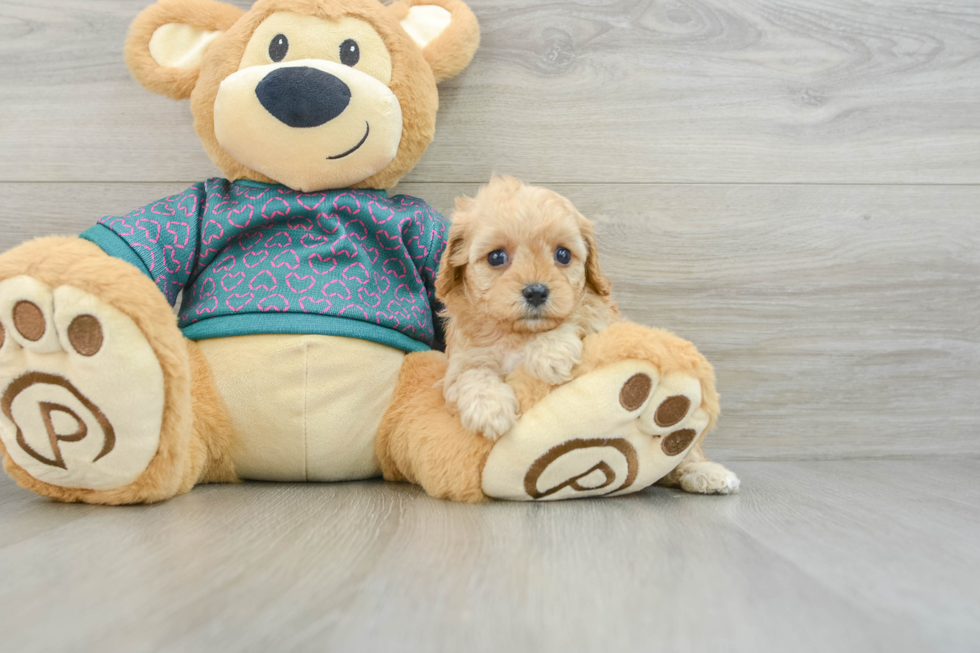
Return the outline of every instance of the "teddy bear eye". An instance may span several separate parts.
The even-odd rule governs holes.
[[[562,265],[566,265],[570,262],[571,258],[571,253],[567,248],[563,247],[557,247],[555,254],[555,259],[558,263]]]
[[[487,259],[488,263],[493,267],[499,267],[505,265],[508,260],[508,255],[504,250],[500,249],[492,251],[488,254]]]
[[[289,48],[289,43],[287,37],[283,34],[277,34],[272,40],[269,47],[269,55],[273,62],[281,62],[285,57]]]
[[[340,61],[345,65],[353,67],[358,63],[360,56],[358,43],[351,39],[347,39],[340,45]]]

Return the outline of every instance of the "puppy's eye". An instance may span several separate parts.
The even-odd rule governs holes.
[[[347,39],[340,45],[340,59],[342,64],[352,67],[358,63],[360,56],[358,43],[351,39]]]
[[[493,251],[488,254],[487,259],[488,263],[493,267],[499,267],[505,265],[508,260],[508,254],[503,250],[499,249]]]
[[[283,34],[277,34],[272,40],[269,47],[269,55],[273,62],[281,62],[285,57],[289,48],[289,43],[287,37]]]
[[[555,254],[555,259],[558,263],[562,265],[566,265],[570,263],[571,259],[571,253],[567,248],[563,247],[557,247]]]

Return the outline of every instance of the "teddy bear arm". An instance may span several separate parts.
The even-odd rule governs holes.
[[[179,194],[168,197],[135,210],[123,216],[106,216],[95,225],[81,234],[81,238],[97,245],[108,254],[132,264],[151,278],[172,306],[188,281],[200,271],[201,259],[208,260],[200,242],[202,233],[201,222],[207,208],[207,196],[204,183],[198,183]],[[218,224],[215,229],[223,229]]]

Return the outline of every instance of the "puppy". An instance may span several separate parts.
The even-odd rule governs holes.
[[[511,177],[495,177],[472,198],[458,198],[449,233],[448,243],[436,281],[436,296],[445,306],[448,367],[443,389],[450,409],[456,409],[465,428],[495,440],[511,429],[518,416],[518,400],[504,378],[522,363],[528,373],[554,386],[568,381],[582,354],[582,338],[620,319],[618,311],[610,297],[611,287],[600,269],[592,223],[582,216],[567,199],[548,189],[526,185]]]

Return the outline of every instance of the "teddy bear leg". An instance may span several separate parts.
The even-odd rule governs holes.
[[[660,486],[680,489],[687,492],[706,494],[730,494],[738,491],[740,484],[738,476],[723,466],[708,459],[702,451],[703,438],[715,425],[720,409],[713,368],[691,343],[663,330],[649,328],[624,322],[587,339],[584,349],[582,371],[627,358],[640,357],[655,363],[661,374],[680,379],[686,376],[696,380],[701,388],[702,406],[709,418],[709,424],[699,435],[694,445],[676,468],[655,484]]]
[[[447,414],[439,382],[446,370],[445,356],[434,352],[407,356],[390,409],[381,423],[376,452],[386,479],[417,482],[433,496],[471,502],[489,497],[514,500],[546,500],[627,494],[641,490],[658,481],[692,492],[723,493],[736,491],[739,479],[723,467],[705,459],[699,443],[718,418],[719,405],[713,370],[692,344],[663,331],[622,323],[584,340],[582,362],[570,382],[553,389],[519,369],[507,379],[519,399],[522,415],[516,426],[495,443],[463,429],[457,418]]]
[[[169,305],[152,281],[130,264],[110,257],[92,243],[76,238],[47,238],[27,243],[0,256],[0,428],[5,470],[22,486],[56,500],[120,505],[158,501],[189,490],[199,480],[234,480],[226,454],[229,433],[207,364],[196,347],[181,335]]]
[[[472,503],[487,500],[482,488],[482,471],[494,442],[463,428],[458,417],[447,413],[441,382],[446,370],[446,357],[438,351],[408,354],[403,365],[392,401],[381,423],[376,441],[376,452],[385,480],[408,481],[420,485],[433,497]]]
[[[585,339],[581,364],[573,371],[574,379],[549,391],[518,372],[508,378],[519,396],[523,414],[515,427],[494,445],[483,471],[483,490],[490,497],[518,500],[545,500],[619,495],[639,491],[661,479],[682,464],[719,466],[705,461],[698,445],[718,416],[718,401],[712,368],[691,344],[664,331],[623,323]]]
[[[215,382],[209,362],[197,343],[185,339],[188,351],[193,419],[189,449],[178,494],[188,491],[197,483],[220,483],[239,482],[232,459],[231,450],[234,430],[232,420]]]

